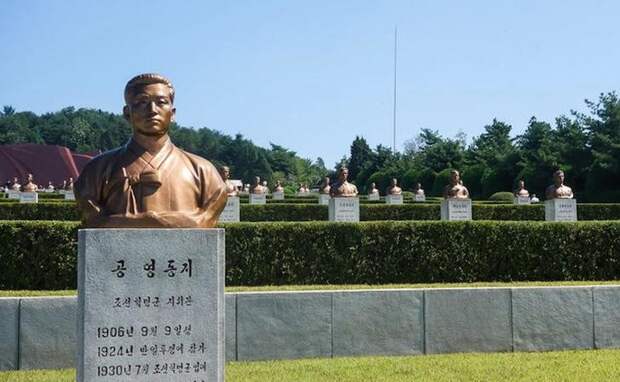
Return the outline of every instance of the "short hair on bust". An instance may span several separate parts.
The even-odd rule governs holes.
[[[559,169],[560,170],[555,171],[553,175],[555,176],[564,175],[564,174],[563,170]]]
[[[129,104],[129,100],[134,96],[137,89],[144,86],[152,84],[164,84],[169,88],[170,92],[170,98],[172,103],[174,103],[174,99],[175,91],[173,86],[171,82],[165,77],[159,74],[155,73],[143,73],[145,74],[140,74],[134,77],[127,82],[124,92],[124,96],[126,104]]]

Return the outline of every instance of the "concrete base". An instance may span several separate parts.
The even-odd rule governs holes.
[[[336,222],[359,222],[360,211],[359,204],[359,198],[355,197],[337,197],[329,199],[329,221]]]
[[[545,221],[571,222],[577,221],[577,204],[576,199],[552,199],[545,201]]]
[[[455,199],[446,199],[442,200],[441,205],[441,221],[468,221],[472,220],[472,203],[471,199]]]

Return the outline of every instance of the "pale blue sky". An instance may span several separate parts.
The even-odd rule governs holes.
[[[371,145],[392,145],[392,102],[393,28],[398,24],[399,36],[398,93],[398,150],[423,127],[434,129],[450,137],[463,130],[470,139],[495,117],[514,125],[513,133],[520,133],[532,115],[548,121],[573,109],[584,110],[583,98],[595,99],[599,93],[620,89],[620,30],[619,25],[620,1],[545,1],[537,0],[441,1],[290,1],[61,1],[3,0],[0,4],[0,69],[1,79],[0,104],[41,113],[72,105],[120,112],[123,103],[122,90],[126,81],[136,73],[154,71],[170,77],[177,90],[177,121],[184,126],[205,126],[232,135],[240,133],[266,148],[271,141],[285,146],[308,158],[323,157],[329,167],[347,152],[355,135],[365,136]]]

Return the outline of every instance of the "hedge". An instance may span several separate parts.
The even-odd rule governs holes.
[[[264,205],[255,205],[241,204],[241,221],[324,221],[328,219],[328,206],[313,204],[287,204],[271,203]],[[79,215],[74,203],[51,203],[45,202],[36,204],[0,203],[0,220],[79,220]],[[397,205],[388,205],[382,204],[360,204],[360,220],[365,221],[392,220],[439,220],[440,208],[438,204],[425,203]],[[544,205],[484,204],[474,203],[472,210],[473,220],[544,220]],[[620,220],[620,204],[578,204],[578,218],[583,221],[594,220]]]
[[[620,278],[620,222],[547,223],[543,222],[371,222],[356,224],[320,222],[296,223],[240,223],[223,225],[226,230],[226,285],[339,284],[430,283],[437,282],[591,280],[610,280]],[[0,270],[0,289],[63,289],[76,287],[76,234],[79,224],[75,222],[52,222],[0,221]]]

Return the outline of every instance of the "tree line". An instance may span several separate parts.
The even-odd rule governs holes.
[[[170,134],[175,144],[184,149],[209,159],[217,165],[228,165],[231,169],[232,177],[250,183],[255,175],[272,183],[280,179],[292,190],[302,182],[317,186],[325,175],[335,178],[336,169],[345,164],[349,169],[350,178],[364,193],[373,181],[381,191],[386,189],[391,178],[398,178],[403,189],[411,189],[419,182],[429,195],[440,195],[448,181],[450,169],[459,169],[464,183],[474,198],[487,198],[497,192],[514,190],[518,181],[523,178],[530,193],[541,195],[550,182],[552,173],[559,168],[565,171],[567,183],[581,201],[620,201],[620,100],[615,92],[600,95],[597,101],[585,101],[588,113],[571,112],[568,116],[562,115],[552,123],[531,118],[523,134],[513,137],[511,125],[495,119],[484,128],[484,132],[468,142],[462,133],[453,138],[441,136],[438,132],[422,128],[418,136],[407,141],[403,152],[393,152],[390,148],[380,145],[372,149],[363,137],[356,137],[350,147],[350,152],[329,171],[320,157],[315,160],[300,158],[295,152],[273,143],[269,149],[259,147],[239,134],[233,137],[205,127],[196,129],[172,124]],[[20,112],[6,105],[0,113],[0,144],[35,143],[61,145],[79,153],[105,151],[123,145],[131,135],[131,128],[122,116],[100,110],[68,107],[56,112],[39,115],[28,111]]]
[[[544,190],[552,181],[552,172],[561,168],[566,174],[566,182],[581,201],[620,201],[620,102],[615,92],[600,95],[597,101],[586,100],[587,113],[572,111],[569,116],[561,115],[552,123],[531,118],[523,134],[511,138],[512,125],[495,119],[484,127],[484,132],[467,144],[464,135],[460,134],[453,138],[442,137],[438,132],[423,128],[418,136],[406,142],[404,152],[396,153],[381,144],[372,150],[363,137],[356,137],[351,146],[349,156],[344,157],[341,164],[348,165],[350,178],[365,189],[374,181],[381,190],[387,188],[391,178],[398,178],[405,189],[410,189],[420,182],[430,195],[440,195],[443,188],[448,182],[450,169],[459,169],[463,181],[473,198],[487,198],[497,192],[514,190],[519,180],[523,179],[529,192],[544,196]]]

